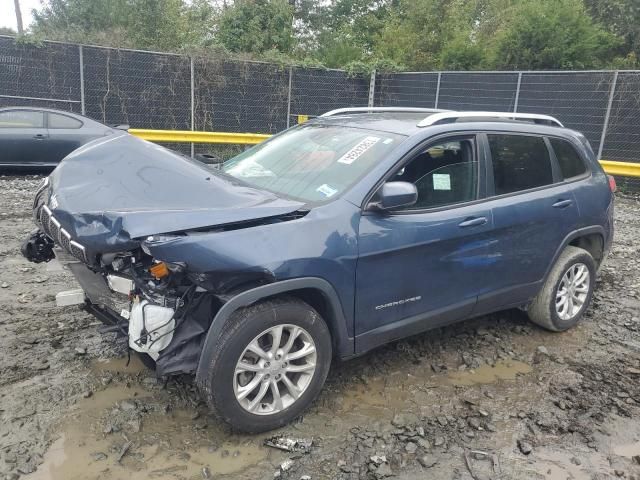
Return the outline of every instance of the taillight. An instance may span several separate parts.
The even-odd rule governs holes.
[[[617,188],[616,181],[614,177],[610,175],[608,175],[609,185],[611,192],[615,192]]]

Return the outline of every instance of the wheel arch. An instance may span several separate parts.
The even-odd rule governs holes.
[[[567,245],[578,247],[590,253],[598,267],[600,266],[604,258],[604,247],[605,243],[604,236],[599,233],[593,232],[577,236],[570,241]]]
[[[330,283],[319,277],[304,277],[286,280],[250,289],[236,295],[226,302],[215,315],[207,333],[202,349],[196,373],[196,380],[198,384],[202,385],[207,373],[207,367],[210,363],[215,346],[223,327],[228,320],[237,310],[270,298],[286,295],[294,296],[304,301],[316,309],[326,322],[331,334],[334,353],[340,356],[349,356],[354,354],[354,339],[348,336],[346,321],[338,295]]]
[[[546,270],[544,277],[541,284],[547,279],[553,267],[556,263],[561,254],[567,246],[574,246],[582,248],[590,253],[594,259],[598,267],[603,260],[605,253],[605,229],[601,226],[597,225],[581,228],[573,231],[566,236],[554,255]],[[598,248],[600,249],[598,253]]]

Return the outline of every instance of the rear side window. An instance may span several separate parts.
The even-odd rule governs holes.
[[[44,128],[44,112],[25,110],[10,110],[12,111],[0,112],[0,128]]]
[[[543,138],[534,136],[516,135],[488,135],[489,144],[492,157],[495,193],[501,195],[539,187],[553,183],[553,176],[551,162],[548,150]]]
[[[53,129],[77,129],[82,127],[82,122],[78,120],[68,116],[59,114],[49,113],[48,116],[48,128]]]
[[[549,139],[558,161],[563,177],[566,179],[578,176],[584,174],[586,171],[586,167],[581,157],[572,145],[567,141],[559,139]]]

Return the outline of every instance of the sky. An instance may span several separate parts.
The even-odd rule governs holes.
[[[16,30],[17,26],[14,8],[14,0],[0,0],[0,27],[8,27]],[[31,13],[32,9],[41,7],[40,0],[19,0],[21,8],[24,25],[26,29],[32,20]]]

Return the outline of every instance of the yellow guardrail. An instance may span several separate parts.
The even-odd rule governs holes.
[[[129,129],[128,132],[143,139],[155,142],[178,143],[202,143],[225,144],[249,144],[251,145],[260,143],[271,136],[267,134],[241,133],[193,131],[154,130],[142,129]]]
[[[606,160],[600,160],[600,163],[603,167],[606,173],[616,176],[636,177],[640,177],[640,163],[623,162]]]
[[[129,133],[149,141],[172,143],[200,143],[223,144],[241,144],[252,145],[260,143],[272,136],[268,134],[242,133],[191,131],[155,130],[143,129],[128,129]],[[601,160],[600,162],[606,173],[617,176],[636,177],[640,177],[640,163],[623,162],[606,160]]]

